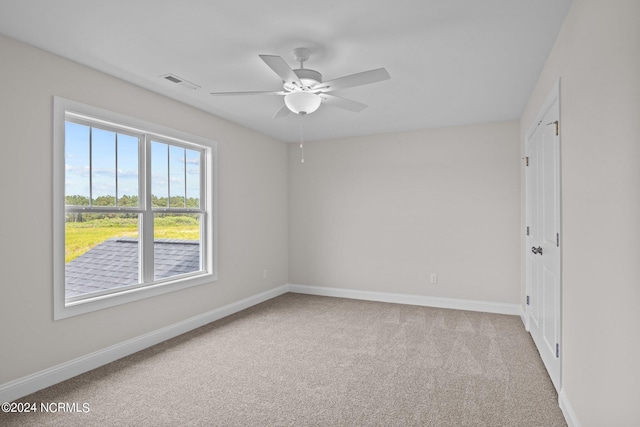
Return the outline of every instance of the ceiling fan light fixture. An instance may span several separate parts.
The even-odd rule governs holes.
[[[290,111],[297,114],[309,114],[315,112],[319,107],[322,101],[320,96],[310,92],[302,91],[289,93],[284,98],[285,104]]]

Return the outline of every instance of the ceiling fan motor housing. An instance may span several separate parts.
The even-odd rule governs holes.
[[[303,84],[304,88],[309,88],[309,87],[322,82],[322,77],[321,73],[311,69],[295,69],[294,72],[298,77]],[[294,88],[288,88],[289,85],[285,84],[284,88],[288,90],[292,90]]]

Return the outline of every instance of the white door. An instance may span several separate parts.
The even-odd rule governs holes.
[[[556,86],[528,135],[526,143],[527,181],[526,189],[527,219],[526,257],[527,261],[527,309],[529,330],[555,387],[559,391],[560,385],[561,349],[561,265],[560,194],[560,155],[558,86]]]

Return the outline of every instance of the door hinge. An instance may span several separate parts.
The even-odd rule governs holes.
[[[556,244],[558,248],[559,246],[559,233],[556,233]]]
[[[555,124],[555,135],[558,136],[559,134],[559,121],[556,120],[556,121],[548,123],[547,125]]]
[[[530,226],[527,226],[526,229],[526,235],[529,236],[530,234]]]
[[[528,294],[526,297],[526,305],[530,305],[530,297]]]
[[[559,358],[559,354],[560,350],[559,347],[559,343],[556,343],[556,358]]]
[[[527,155],[525,158],[525,164],[528,168],[529,164],[529,158]]]

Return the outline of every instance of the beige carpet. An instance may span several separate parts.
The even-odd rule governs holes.
[[[507,426],[567,426],[557,403],[557,395],[536,350],[519,317],[423,307],[291,294],[279,297],[133,355],[23,398],[19,402],[72,403],[89,404],[89,413],[0,414],[0,425],[105,426]]]

